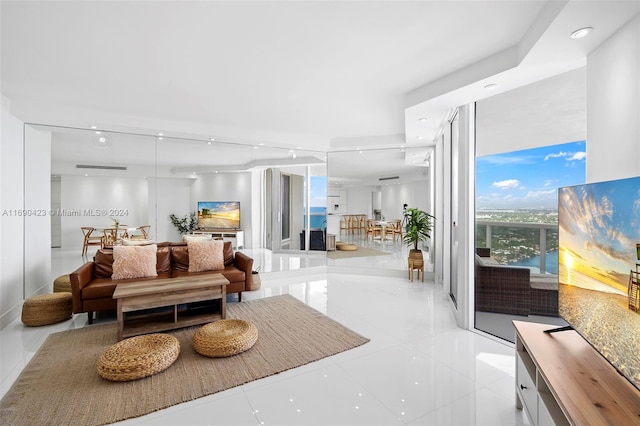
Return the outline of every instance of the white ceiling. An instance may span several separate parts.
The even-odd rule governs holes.
[[[66,1],[1,1],[1,93],[10,99],[14,115],[26,122],[85,128],[94,125],[106,130],[152,134],[161,131],[170,136],[204,140],[210,138],[239,144],[292,147],[323,151],[420,146],[431,143],[451,108],[586,65],[586,55],[640,10],[639,1],[282,1]],[[593,34],[583,40],[571,40],[567,35],[581,26],[594,26]],[[492,92],[482,89],[490,81],[500,85]],[[351,169],[372,164],[363,161],[349,164]]]

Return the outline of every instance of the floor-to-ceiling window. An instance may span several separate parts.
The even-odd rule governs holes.
[[[476,176],[475,201],[476,205],[475,266],[475,328],[511,341],[515,338],[511,323],[513,319],[559,324],[563,324],[557,312],[557,231],[557,188],[584,182],[586,158],[586,74],[584,69],[580,69],[485,99],[476,103]]]

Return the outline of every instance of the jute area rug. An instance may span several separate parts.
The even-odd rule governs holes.
[[[229,358],[208,358],[200,355],[192,348],[192,337],[198,326],[169,332],[180,340],[181,352],[176,362],[165,371],[141,380],[126,382],[110,382],[101,378],[96,371],[96,362],[103,351],[116,342],[117,335],[116,324],[95,325],[50,335],[0,403],[0,417],[2,425],[97,425],[111,423],[143,415],[291,369],[361,345],[369,341],[291,296],[285,295],[227,305],[227,317],[249,320],[255,324],[259,333],[258,341],[250,350]]]
[[[332,251],[327,252],[327,257],[331,259],[342,259],[360,257],[374,256],[389,255],[390,253],[368,248],[358,246],[358,250],[348,251],[342,251],[338,250]]]

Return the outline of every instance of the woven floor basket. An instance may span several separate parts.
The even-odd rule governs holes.
[[[258,331],[254,324],[247,321],[235,319],[223,319],[208,324],[202,327],[194,334],[193,341],[194,349],[199,353],[205,356],[212,357],[228,357],[245,351],[251,348],[257,340],[258,336]]]
[[[53,289],[54,293],[57,292],[71,292],[72,290],[71,289],[70,276],[71,275],[67,274],[59,277],[55,279],[53,285]]]
[[[60,293],[43,294],[35,296],[25,301],[22,308],[21,319],[24,324],[28,326],[39,326],[57,323],[71,318],[72,314],[72,293],[62,292]]]
[[[111,346],[102,354],[97,363],[97,369],[100,376],[110,381],[128,381],[140,379],[163,371],[173,364],[180,354],[180,345],[178,340],[172,335],[157,333],[132,337],[121,341]]]

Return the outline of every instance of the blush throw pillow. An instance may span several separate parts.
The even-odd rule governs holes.
[[[156,266],[157,260],[157,246],[156,244],[141,246],[113,246],[113,269],[112,280],[130,279],[148,277],[153,277],[157,276]]]
[[[189,263],[188,272],[198,272],[216,270],[224,270],[224,265],[223,248],[224,242],[219,240],[215,240],[211,241],[188,241]]]

